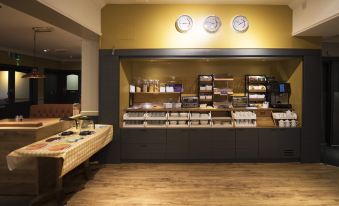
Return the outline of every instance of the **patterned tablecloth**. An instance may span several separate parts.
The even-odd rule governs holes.
[[[7,157],[7,163],[9,170],[13,170],[33,158],[41,157],[62,158],[63,160],[62,170],[60,175],[61,177],[88,159],[94,154],[108,144],[112,140],[113,136],[113,127],[110,125],[96,125],[96,129],[90,129],[91,134],[84,136],[79,135],[79,131],[74,128],[67,130],[75,133],[67,136],[61,136],[61,133],[47,138],[18,149],[10,153]]]

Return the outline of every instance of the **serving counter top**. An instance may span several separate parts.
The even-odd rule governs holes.
[[[226,108],[222,109],[216,108],[167,108],[169,109],[163,108],[151,108],[147,109],[139,108],[128,108],[124,111],[129,112],[136,112],[140,111],[145,112],[163,112],[161,111],[169,112],[173,111],[174,112],[186,112],[190,111],[195,112],[214,111],[286,111],[290,109],[286,108],[264,108],[246,107],[237,108]]]
[[[43,128],[46,127],[54,125],[62,124],[59,118],[26,118],[21,121],[17,121],[14,119],[4,119],[0,120],[0,131],[9,130],[14,130],[18,131],[22,130],[27,131],[35,131]]]

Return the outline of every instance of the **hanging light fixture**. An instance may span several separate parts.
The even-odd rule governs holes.
[[[36,63],[36,34],[42,32],[51,32],[53,29],[50,27],[33,27],[34,35],[33,56],[33,68],[31,72],[24,75],[21,77],[24,78],[35,79],[46,78],[46,77],[42,72],[38,71],[38,69]]]

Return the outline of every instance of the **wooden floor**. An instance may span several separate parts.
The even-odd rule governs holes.
[[[307,164],[290,163],[286,164],[128,164],[106,165],[95,174],[94,179],[87,182],[84,189],[74,194],[68,201],[68,206],[100,206],[125,205],[129,206],[137,205],[216,205],[273,206],[277,205],[286,206],[296,205],[329,206],[339,205],[339,168],[320,164]]]

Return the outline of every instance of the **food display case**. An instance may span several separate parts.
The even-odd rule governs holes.
[[[260,75],[237,74],[232,76],[232,72],[226,72],[215,74],[198,74],[193,78],[191,74],[188,79],[172,80],[177,78],[172,74],[164,72],[158,72],[160,76],[152,76],[153,72],[145,72],[135,75],[140,75],[145,73],[149,73],[150,76],[138,77],[137,83],[131,83],[127,91],[122,94],[128,93],[128,107],[122,106],[122,127],[133,128],[226,128],[276,128],[301,127],[301,120],[293,119],[282,119],[282,113],[293,114],[300,116],[301,112],[300,103],[300,96],[289,94],[296,108],[270,108],[267,95],[269,85],[267,83],[268,76],[279,79],[283,82],[279,76],[272,76],[278,74],[278,72],[265,75],[263,71],[269,72],[272,70],[271,66],[263,69],[258,67],[258,71],[263,70]],[[296,80],[286,80],[285,85],[289,85],[289,93],[293,88],[298,89],[294,85]],[[185,84],[186,91],[182,90]],[[179,73],[183,70],[175,70]],[[132,75],[130,79],[136,79]],[[143,68],[147,71],[150,68]],[[122,96],[122,100],[127,96]]]

